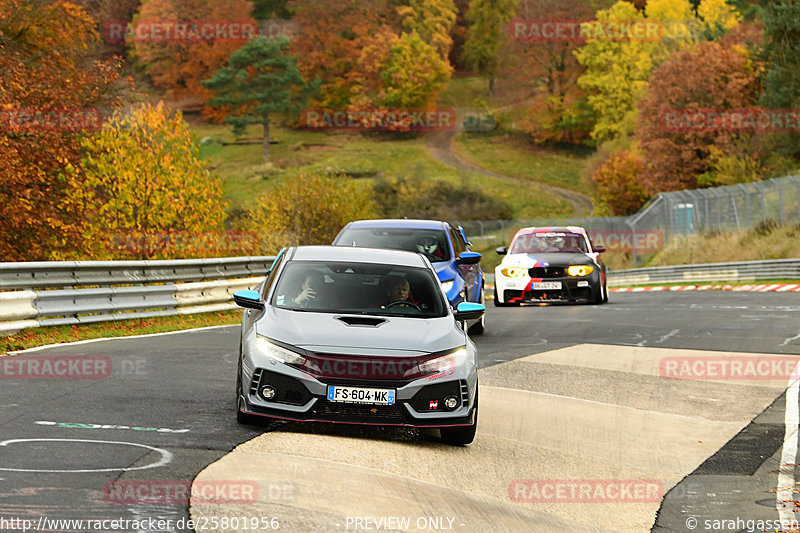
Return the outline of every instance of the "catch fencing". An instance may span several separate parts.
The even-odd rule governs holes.
[[[793,175],[764,181],[720,187],[660,193],[637,213],[627,217],[596,217],[557,219],[538,219],[495,221],[465,221],[460,223],[474,243],[488,246],[507,244],[518,229],[530,226],[551,226],[576,225],[585,227],[595,243],[604,246],[610,251],[632,253],[634,268],[645,255],[660,251],[673,237],[716,232],[728,232],[751,229],[761,224],[770,223],[782,225],[800,224],[800,176]]]

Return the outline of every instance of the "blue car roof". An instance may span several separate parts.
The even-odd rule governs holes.
[[[445,222],[440,221],[417,219],[376,219],[374,220],[365,220],[355,221],[348,224],[347,228],[396,228],[425,229],[431,230],[438,229],[443,229]]]

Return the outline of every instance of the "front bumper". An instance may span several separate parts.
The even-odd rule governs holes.
[[[527,277],[496,279],[497,295],[501,303],[527,303],[550,302],[591,302],[601,283],[599,274],[594,274],[583,277],[573,277],[569,276],[549,278],[533,278]],[[535,288],[535,283],[555,283],[560,283],[560,288]]]
[[[246,385],[243,390],[245,413],[267,417],[296,421],[323,422],[370,425],[424,427],[437,427],[466,426],[474,424],[475,411],[474,407],[477,385],[477,373],[473,366],[464,376],[455,374],[447,379],[425,377],[411,381],[379,380],[317,379],[292,367],[284,365],[269,365],[270,369],[258,367],[251,372],[243,368],[242,380]],[[393,405],[381,405],[335,402],[327,400],[327,385],[335,385],[394,389],[396,401]],[[266,400],[259,392],[263,386],[269,384],[278,392],[272,400]],[[459,400],[458,406],[452,410],[444,408],[444,398],[453,395]]]

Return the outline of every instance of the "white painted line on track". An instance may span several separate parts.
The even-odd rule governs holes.
[[[107,337],[94,339],[90,339],[65,343],[58,343],[9,352],[6,354],[0,354],[0,358],[6,355],[12,355],[33,352],[56,347],[79,345],[97,342],[110,340],[131,339],[162,336],[201,331],[221,328],[236,327],[240,327],[240,324],[225,325],[212,326],[165,332],[127,336],[111,337]]]
[[[791,342],[795,340],[799,340],[800,338],[800,333],[798,333],[798,334],[792,337],[788,338],[783,341],[780,346],[785,346],[789,344]]]
[[[172,461],[173,455],[171,452],[150,446],[138,443],[119,441],[109,441],[74,439],[63,439],[35,438],[33,439],[13,439],[0,442],[0,446],[7,446],[11,444],[30,442],[75,442],[122,445],[144,448],[159,453],[162,458],[158,461],[148,465],[137,467],[127,467],[96,469],[75,469],[71,470],[61,469],[21,469],[0,467],[0,471],[26,472],[37,473],[88,473],[111,472],[123,472],[155,468],[167,465]]]
[[[798,413],[798,401],[800,397],[800,363],[798,363],[791,376],[786,394],[785,419],[785,433],[778,478],[776,500],[776,507],[781,521],[790,521],[795,519],[794,506],[787,507],[783,502],[794,500],[795,477],[794,472],[797,454],[798,438],[798,429],[800,425],[800,413]]]
[[[680,332],[680,331],[681,330],[675,329],[660,338],[659,340],[655,341],[656,344],[661,343],[665,341],[674,336]]]

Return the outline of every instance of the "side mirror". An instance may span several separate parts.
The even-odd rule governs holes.
[[[485,305],[468,302],[462,302],[457,307],[455,314],[456,320],[460,322],[463,321],[475,320],[480,318],[485,314]]]
[[[593,246],[593,251],[597,253],[603,253],[607,251],[606,247],[602,246]]]
[[[467,251],[461,253],[459,257],[456,259],[456,263],[460,265],[471,265],[478,264],[483,256],[480,253]]]
[[[508,250],[506,246],[504,246],[496,248],[496,253],[499,255],[506,255],[508,251]]]
[[[259,292],[254,290],[240,290],[233,293],[234,302],[239,306],[245,308],[249,308],[259,310],[263,310],[265,307],[265,303],[262,299],[261,301]]]

